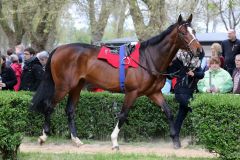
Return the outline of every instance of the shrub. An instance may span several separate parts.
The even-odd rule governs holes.
[[[211,151],[217,152],[222,158],[227,159],[240,159],[240,99],[240,95],[224,94],[203,94],[196,97],[196,99],[190,104],[193,106],[194,110],[192,118],[196,136],[198,138],[198,142],[202,144]]]
[[[240,97],[235,95],[201,94],[195,95],[195,99],[191,103],[193,114],[189,113],[185,121],[181,131],[181,136],[193,136],[196,141],[204,146],[211,151],[217,152],[222,157],[228,159],[235,159],[239,158],[240,142],[239,143],[240,127]],[[23,131],[29,136],[37,136],[41,135],[44,118],[42,115],[36,113],[28,112],[28,106],[31,99],[31,93],[27,92],[6,92],[2,91],[0,94],[0,147],[2,155],[10,155],[15,156],[19,145],[20,145]],[[121,109],[124,94],[96,93],[83,92],[76,108],[76,117],[75,119],[79,137],[82,138],[93,138],[97,140],[109,140],[111,133],[117,122],[116,115]],[[156,138],[162,138],[169,137],[169,128],[166,117],[159,107],[152,103],[145,97],[140,97],[135,103],[129,113],[128,123],[123,126],[118,138],[128,141],[150,140]],[[63,136],[65,137],[70,135],[65,114],[66,98],[56,107],[51,119],[52,124],[51,131],[52,135]],[[165,97],[175,116],[178,108],[178,105],[172,95]],[[25,126],[28,126],[26,130]]]
[[[110,94],[106,92],[104,93],[96,93],[82,92],[80,100],[76,108],[76,114],[75,119],[77,127],[79,137],[84,138],[93,138],[99,140],[109,140],[112,132],[117,122],[116,114],[120,112],[123,101],[124,94]],[[145,97],[140,97],[136,102],[130,111],[129,114],[128,122],[123,126],[119,135],[121,139],[122,138],[126,141],[132,141],[157,138],[163,138],[169,137],[169,127],[165,115],[160,108],[151,102]],[[65,112],[66,100],[60,103],[55,109],[55,111],[52,116],[52,134],[59,136],[69,136],[69,131]],[[37,116],[35,113],[34,116],[30,114],[31,120],[31,126],[36,126],[32,128],[35,130],[30,129],[28,132],[29,136],[41,134],[43,122],[42,116]],[[166,96],[167,100],[175,115],[177,108],[177,104],[173,98],[173,96]],[[189,124],[191,120],[187,120],[182,130],[182,135],[187,135],[191,132],[187,126],[192,126]],[[36,118],[33,120],[31,119]]]
[[[21,142],[23,135],[24,130],[25,132],[27,110],[26,111],[25,106],[29,106],[28,105],[29,96],[25,95],[19,96],[19,94],[13,92],[5,91],[1,91],[0,94],[0,151],[3,159],[17,159],[17,152]]]

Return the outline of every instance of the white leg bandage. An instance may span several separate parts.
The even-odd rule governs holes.
[[[112,133],[111,136],[112,144],[113,146],[112,145],[113,150],[114,148],[119,146],[118,143],[117,138],[118,140],[118,134],[120,130],[118,127],[118,125],[119,121],[116,126],[115,127],[115,128]]]
[[[78,147],[82,145],[83,145],[83,144],[79,138],[78,137],[74,137],[71,133],[71,138],[72,140],[77,146]]]

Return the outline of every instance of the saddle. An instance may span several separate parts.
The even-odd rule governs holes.
[[[134,50],[136,45],[130,44],[132,43],[123,44],[125,45],[125,56],[127,56],[131,55],[131,54]],[[103,45],[108,48],[109,48],[112,54],[116,54],[119,55],[120,51],[120,46],[107,45]]]
[[[113,67],[118,68],[120,63],[119,62],[120,55],[119,54],[120,50],[120,46],[114,46],[102,45],[97,58],[103,60],[107,61],[107,62],[113,66]],[[139,53],[140,43],[135,44],[137,45],[126,44],[127,48],[126,46],[125,53],[124,52],[126,59],[125,57],[126,63],[125,68],[127,68],[130,66],[136,68],[138,67],[139,59]],[[131,58],[128,57],[131,56]],[[133,60],[134,58],[134,62]]]

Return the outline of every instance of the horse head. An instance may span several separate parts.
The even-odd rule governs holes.
[[[192,53],[194,56],[198,56],[201,52],[202,51],[202,47],[198,40],[197,39],[195,35],[195,31],[192,27],[191,25],[192,19],[192,13],[186,21],[183,20],[181,15],[180,13],[178,20],[178,26],[177,30],[178,34],[178,38],[177,42],[178,42],[180,47],[179,48],[187,51]]]

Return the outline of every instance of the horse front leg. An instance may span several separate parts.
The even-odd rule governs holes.
[[[123,105],[120,113],[117,115],[118,121],[111,135],[112,146],[112,150],[119,150],[118,137],[118,135],[120,131],[120,129],[123,125],[127,119],[128,115],[128,113],[132,105],[133,104],[137,97],[137,92],[135,91],[129,93],[128,94],[127,92],[125,96]]]
[[[172,112],[170,108],[166,102],[161,92],[159,93],[155,93],[151,95],[148,96],[150,99],[160,107],[161,107],[161,108],[165,114],[168,120],[170,131],[170,136],[172,139],[174,148],[176,148],[176,149],[181,147],[180,141],[178,136],[176,135],[176,131],[174,125],[174,118]]]

